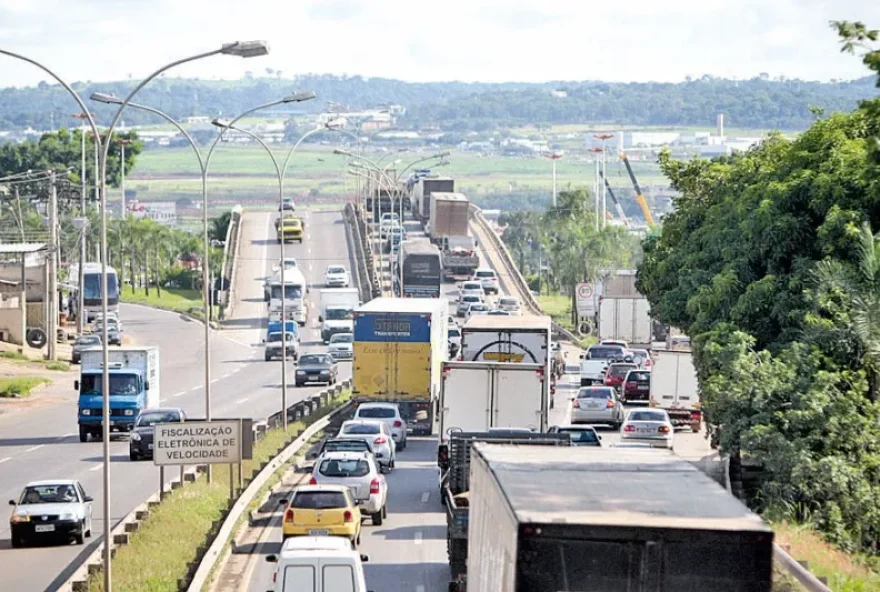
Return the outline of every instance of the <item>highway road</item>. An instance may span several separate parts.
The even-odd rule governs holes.
[[[76,421],[76,399],[71,371],[70,397],[56,403],[36,406],[10,416],[0,416],[0,493],[4,500],[17,498],[24,484],[37,479],[72,478],[80,480],[88,494],[94,497],[94,533],[87,546],[53,545],[11,550],[8,520],[0,521],[0,590],[52,590],[69,576],[79,557],[87,555],[99,541],[102,530],[102,443],[95,441],[79,443]],[[235,289],[237,301],[232,318],[224,323],[224,330],[211,333],[213,417],[252,417],[262,419],[281,408],[280,362],[264,362],[261,342],[267,309],[262,297],[262,279],[280,257],[280,248],[274,240],[273,213],[244,213],[239,268]],[[182,319],[176,314],[133,305],[121,305],[123,327],[139,345],[160,346],[162,405],[182,407],[190,416],[204,417],[204,345],[202,324]],[[307,237],[303,244],[286,245],[287,255],[297,258],[310,284],[319,285],[325,266],[331,263],[350,265],[342,217],[339,212],[305,213]],[[114,524],[158,489],[158,469],[150,462],[129,461],[127,436],[115,437],[111,444],[111,516]],[[317,314],[314,310],[302,335],[304,350],[323,350],[316,331]],[[297,389],[290,384],[289,405],[322,388],[317,386]],[[340,379],[350,377],[350,362],[341,365]],[[317,299],[318,293],[313,287],[310,296]],[[294,373],[288,372],[289,384]]]

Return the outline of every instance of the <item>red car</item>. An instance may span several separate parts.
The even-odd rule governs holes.
[[[636,402],[650,403],[650,388],[651,374],[650,370],[638,369],[635,370],[630,370],[625,377],[621,392],[621,401],[625,403]]]
[[[612,363],[606,372],[604,382],[605,386],[613,387],[619,390],[623,383],[625,377],[629,371],[638,369],[637,365],[633,363]]]

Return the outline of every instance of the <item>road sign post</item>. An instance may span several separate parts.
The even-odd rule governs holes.
[[[576,286],[576,305],[578,316],[582,318],[586,317],[590,317],[594,315],[595,309],[594,290],[592,284],[588,283],[581,283]]]

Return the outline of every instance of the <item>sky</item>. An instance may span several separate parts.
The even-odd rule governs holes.
[[[440,2],[409,0],[0,0],[0,49],[23,54],[46,65],[67,81],[139,79],[171,61],[212,50],[229,41],[256,39],[269,41],[271,55],[247,60],[230,56],[215,56],[175,68],[167,75],[191,77],[237,79],[247,70],[259,74],[279,69],[285,77],[307,73],[397,78],[412,81],[545,81],[552,80],[677,81],[706,74],[727,78],[750,78],[760,73],[811,80],[853,79],[870,74],[857,57],[841,54],[836,36],[829,26],[830,20],[860,20],[873,28],[880,28],[880,0],[630,0],[598,3],[592,0],[444,0]],[[50,79],[37,68],[0,55],[0,87],[30,85]]]

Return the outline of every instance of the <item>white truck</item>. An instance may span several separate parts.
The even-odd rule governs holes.
[[[649,406],[666,410],[674,427],[690,427],[694,433],[699,431],[702,419],[701,405],[698,381],[691,352],[683,351],[657,350],[654,354],[654,361],[651,372]]]
[[[158,407],[161,399],[159,347],[139,347],[126,346],[109,349],[109,359],[110,431],[130,432],[138,413],[144,409]],[[81,351],[80,379],[75,382],[75,388],[79,391],[78,408],[78,418],[80,441],[86,442],[90,434],[99,438],[102,432],[103,353],[101,347]]]
[[[447,440],[449,430],[460,430],[466,432],[483,432],[493,428],[532,428],[543,433],[547,427],[547,404],[544,366],[539,364],[491,362],[443,362],[440,395],[440,438],[441,444]]]
[[[273,321],[281,321],[282,295],[283,293],[286,320],[294,320],[301,326],[305,325],[308,314],[308,305],[305,295],[308,289],[308,284],[302,272],[297,268],[283,269],[269,280],[269,318]]]
[[[359,289],[355,288],[333,288],[331,289],[321,289],[320,294],[320,306],[319,321],[321,325],[321,337],[324,344],[328,343],[333,335],[339,333],[353,333],[353,313],[360,305]]]
[[[603,296],[599,303],[599,324],[598,329],[600,341],[605,340],[612,340],[625,341],[632,347],[643,347],[650,348],[652,341],[653,322],[649,314],[650,305],[647,299],[642,297],[613,297]]]

